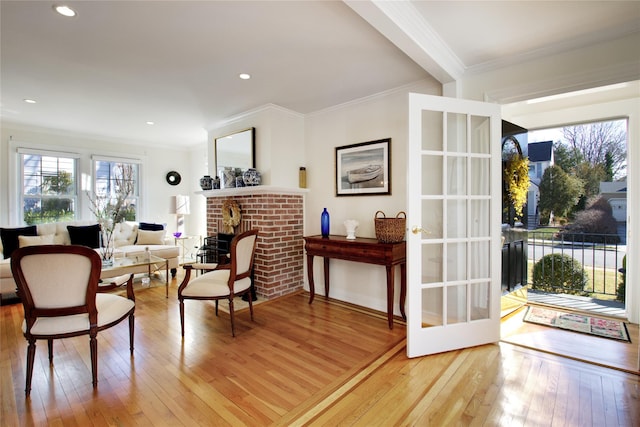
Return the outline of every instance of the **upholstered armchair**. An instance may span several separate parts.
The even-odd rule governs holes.
[[[234,309],[233,301],[235,297],[247,294],[251,291],[254,256],[257,243],[258,230],[250,230],[235,236],[231,242],[229,255],[231,262],[227,264],[205,263],[184,264],[185,276],[179,287],[178,292],[182,337],[184,337],[184,300],[188,299],[197,300],[216,300],[215,312],[218,316],[218,302],[224,299],[229,301],[229,306],[232,334],[235,338]],[[191,273],[193,269],[206,271],[191,281]],[[253,312],[252,299],[250,295],[248,299],[251,318],[253,321]]]
[[[25,393],[28,397],[30,393],[37,339],[48,340],[49,360],[53,364],[53,340],[89,334],[93,388],[97,387],[97,336],[98,332],[116,325],[126,318],[129,318],[130,351],[133,356],[135,302],[131,299],[108,293],[97,293],[101,267],[101,259],[96,251],[87,247],[75,245],[43,245],[23,247],[16,250],[11,257],[11,267],[24,309],[24,319],[22,330],[28,342],[27,355],[27,367]],[[132,279],[127,278],[128,287],[132,287]],[[133,289],[128,289],[129,296],[133,296]]]

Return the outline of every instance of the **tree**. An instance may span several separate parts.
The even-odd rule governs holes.
[[[558,166],[568,173],[572,172],[574,169],[582,160],[580,153],[575,151],[567,145],[559,141],[554,142],[554,164]]]
[[[49,222],[54,222],[73,219],[74,214],[73,189],[75,185],[72,174],[66,171],[58,171],[57,173],[48,175],[43,175],[40,191],[40,196],[38,197],[39,207],[35,208],[35,206],[24,210],[24,219],[25,223],[30,224]]]
[[[593,165],[602,165],[606,170],[611,171],[612,178],[620,178],[626,172],[626,147],[627,133],[625,120],[615,120],[617,121],[598,122],[579,125],[569,126],[563,128],[563,138],[566,144],[568,144],[568,149],[574,153],[580,153],[581,159]]]
[[[582,210],[586,208],[586,203],[588,199],[598,196],[600,192],[600,182],[604,181],[608,181],[606,171],[604,165],[599,164],[597,165],[593,165],[587,162],[582,162],[573,169],[573,174],[583,182],[583,194],[580,198],[575,210]]]
[[[553,165],[546,169],[543,175],[540,185],[540,200],[539,205],[541,216],[548,218],[551,213],[560,217],[566,217],[571,210],[578,202],[584,191],[582,181],[578,178],[568,174],[562,170],[559,166]]]

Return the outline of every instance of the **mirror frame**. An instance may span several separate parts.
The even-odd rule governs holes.
[[[214,173],[216,176],[220,176],[219,171],[219,150],[225,141],[222,140],[233,138],[232,137],[245,132],[250,132],[250,147],[247,153],[243,153],[244,156],[248,156],[248,162],[245,162],[250,165],[249,168],[255,168],[255,127],[252,127],[240,130],[215,138],[214,142],[215,164]],[[248,168],[247,167],[230,165],[223,165],[241,169],[245,172]]]

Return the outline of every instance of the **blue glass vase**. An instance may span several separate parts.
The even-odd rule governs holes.
[[[327,237],[329,236],[330,226],[330,217],[328,212],[326,208],[325,207],[321,215],[321,231],[322,237]]]

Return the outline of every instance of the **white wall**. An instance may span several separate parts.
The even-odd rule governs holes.
[[[234,117],[210,130],[207,145],[208,158],[213,160],[209,162],[207,174],[215,177],[215,161],[214,142],[216,138],[238,131],[252,127],[256,128],[255,144],[256,156],[255,162],[256,168],[261,174],[263,185],[267,185],[283,187],[298,187],[298,168],[304,165],[305,158],[304,129],[304,116],[276,105],[270,104]]]
[[[432,81],[424,81],[396,90],[308,115],[305,120],[305,137],[308,192],[305,209],[305,235],[320,234],[320,215],[325,206],[330,214],[330,234],[347,235],[343,223],[346,219],[355,219],[361,223],[355,235],[361,237],[375,237],[374,216],[378,209],[393,217],[400,211],[406,211],[408,120],[408,93],[440,94],[441,87]],[[341,146],[391,137],[391,195],[335,197],[335,148]],[[330,297],[386,312],[386,271],[383,267],[337,260],[331,260]],[[318,259],[313,267],[317,283],[322,283],[322,262]],[[398,315],[399,275],[397,272],[394,312]],[[316,286],[316,293],[324,294],[324,286]],[[308,282],[305,287],[308,291]]]
[[[89,175],[91,171],[90,155],[97,155],[134,158],[142,160],[141,170],[143,187],[141,189],[141,208],[138,220],[161,223],[167,223],[169,232],[174,230],[176,219],[170,212],[173,195],[191,193],[193,184],[190,172],[189,153],[185,149],[175,150],[167,148],[146,147],[132,142],[108,140],[49,130],[10,124],[3,122],[0,134],[0,213],[0,226],[15,226],[20,225],[14,212],[20,208],[15,206],[19,189],[15,178],[10,178],[11,171],[18,171],[18,157],[15,151],[16,147],[35,147],[48,150],[79,153],[81,161],[80,179]],[[80,192],[79,219],[93,219],[84,192]],[[167,173],[173,170],[178,171],[183,179],[178,186],[170,186],[165,179]]]

